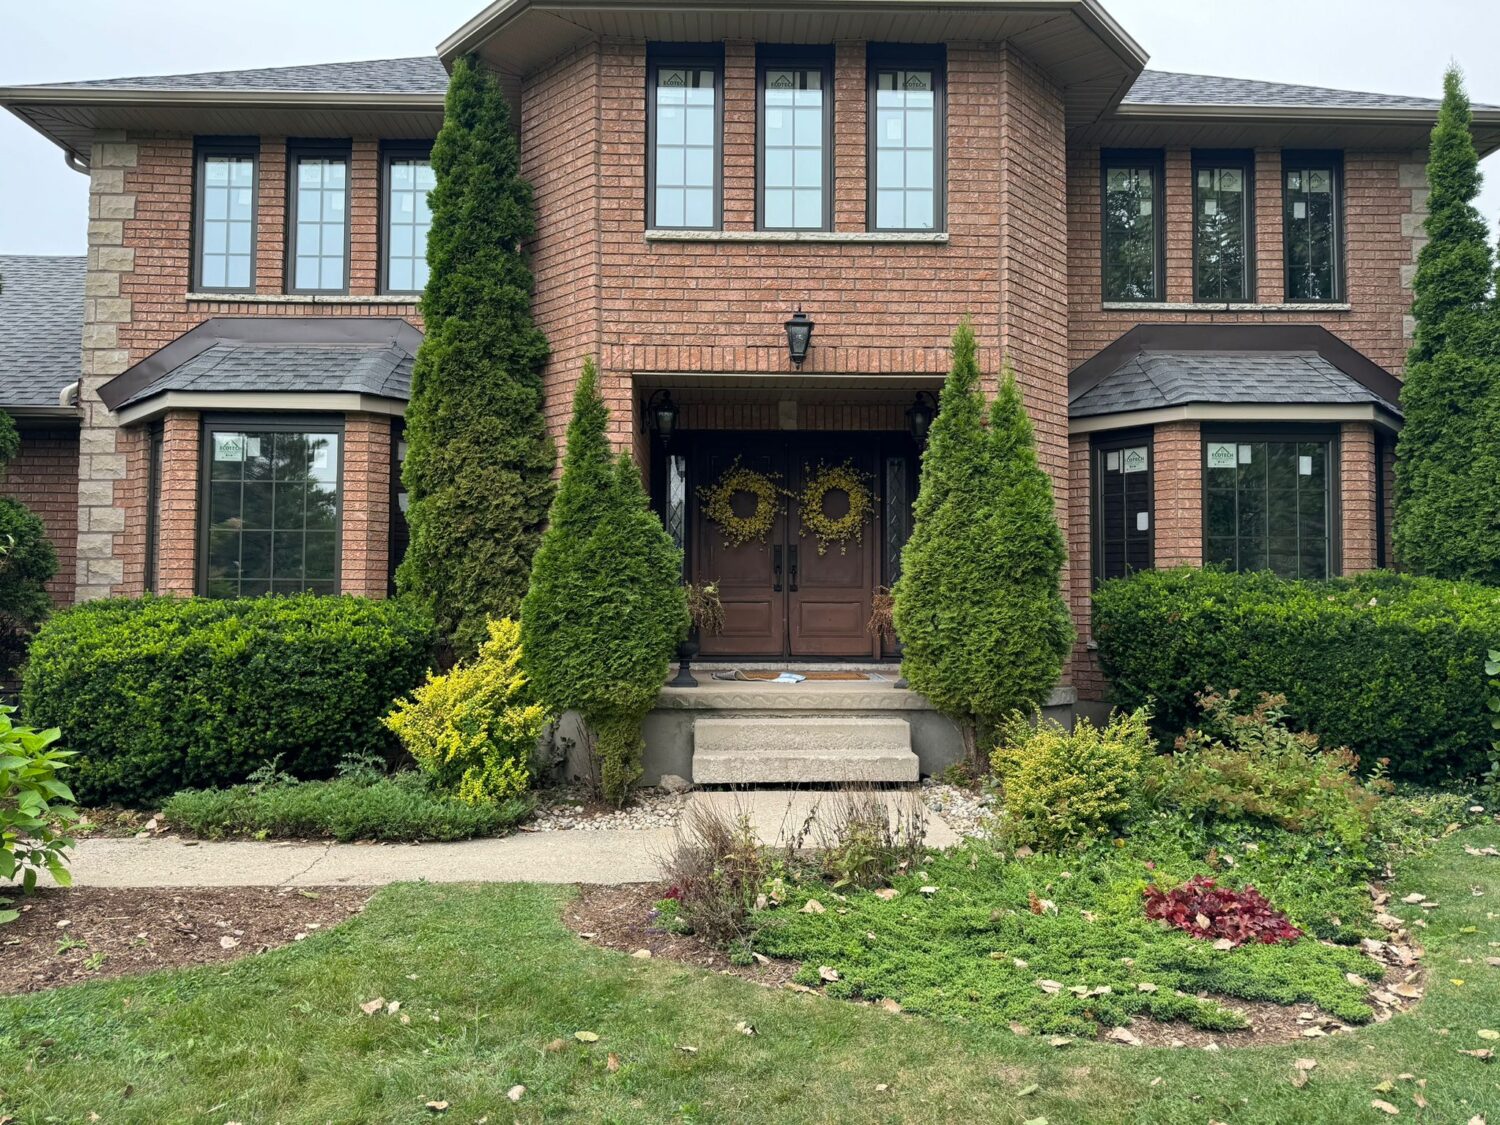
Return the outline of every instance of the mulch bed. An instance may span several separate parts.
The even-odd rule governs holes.
[[[224,963],[291,943],[303,935],[326,929],[360,912],[372,893],[368,888],[335,887],[128,888],[77,887],[68,889],[44,888],[29,896],[11,895],[12,907],[22,912],[18,920],[0,927],[0,994],[32,992],[69,984],[179,967]]]
[[[732,964],[722,949],[701,938],[662,931],[653,926],[653,910],[668,889],[666,884],[633,884],[618,886],[580,886],[578,896],[565,908],[563,922],[589,944],[629,954],[648,949],[653,958],[661,957],[725,975],[740,977],[770,987],[785,987],[792,983],[800,963],[778,960],[744,966]],[[1318,1038],[1307,1033],[1318,1029],[1326,1035],[1339,1035],[1354,1030],[1310,1005],[1285,1006],[1272,1002],[1216,997],[1225,1008],[1241,1013],[1250,1026],[1236,1031],[1205,1031],[1180,1022],[1162,1022],[1138,1015],[1126,1029],[1144,1046],[1190,1048],[1213,1050],[1301,1042],[1311,1046]],[[1383,1012],[1404,1010],[1411,1002],[1402,1002],[1394,1006],[1376,1005]],[[1406,976],[1392,969],[1388,979],[1399,980]],[[1032,1034],[1016,1025],[1017,1034]],[[1100,1038],[1108,1040],[1107,1029]]]

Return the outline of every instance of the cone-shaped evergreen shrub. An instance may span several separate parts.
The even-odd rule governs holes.
[[[902,670],[912,687],[961,724],[973,764],[985,768],[980,741],[1004,715],[1042,705],[1057,681],[1074,636],[1059,583],[1066,550],[1054,512],[1050,481],[1037,462],[1033,430],[1012,373],[1007,370],[987,431],[983,424],[984,405],[973,330],[965,321],[954,334],[954,359],[924,456],[912,534],[903,553],[901,577],[894,591],[894,624],[903,646]]]
[[[681,580],[682,556],[651,509],[636,466],[627,453],[612,462],[606,432],[608,413],[600,395],[595,365],[589,360],[576,391],[561,480],[549,525],[536,556],[529,590],[522,608],[522,648],[524,664],[537,695],[552,709],[578,711],[589,731],[599,784],[606,797],[621,803],[641,774],[641,722],[658,696],[677,644],[690,624]]]
[[[1497,347],[1496,312],[1489,294],[1493,264],[1485,223],[1473,204],[1481,181],[1470,125],[1471,111],[1458,70],[1446,72],[1444,100],[1432,138],[1428,168],[1430,195],[1426,228],[1429,240],[1420,253],[1413,310],[1418,324],[1400,397],[1406,421],[1397,446],[1396,542],[1399,561],[1414,572],[1445,578],[1500,582],[1500,519],[1496,515],[1494,464],[1500,459],[1500,434],[1485,420],[1500,410],[1500,351]]]
[[[52,603],[44,584],[55,575],[57,568],[56,554],[40,518],[19,502],[9,498],[0,498],[0,674],[9,677],[23,656],[27,639],[33,629],[51,609]],[[0,477],[9,462],[20,452],[20,439],[10,415],[0,412]]]
[[[471,654],[485,637],[487,620],[517,614],[552,495],[555,455],[542,418],[541,370],[549,348],[530,316],[532,277],[520,248],[533,229],[531,191],[519,175],[519,152],[504,96],[495,81],[473,58],[456,61],[446,101],[444,123],[431,152],[436,185],[430,196],[432,220],[427,249],[431,275],[422,302],[426,333],[415,363],[405,425],[409,448],[402,478],[410,494],[410,546],[397,574],[400,588],[431,603],[437,624],[460,655]]]

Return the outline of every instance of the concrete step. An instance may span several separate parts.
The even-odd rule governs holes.
[[[749,715],[730,717],[698,717],[694,723],[693,780],[696,784],[790,784],[824,782],[913,782],[919,779],[919,762],[911,747],[911,728],[905,719],[858,715],[822,716]]]

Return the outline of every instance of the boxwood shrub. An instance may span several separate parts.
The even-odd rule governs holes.
[[[1500,588],[1379,572],[1323,582],[1292,582],[1266,574],[1234,574],[1212,569],[1181,568],[1140,574],[1103,584],[1094,597],[1094,626],[1100,659],[1116,703],[1133,708],[1152,700],[1159,730],[1184,731],[1197,718],[1196,694],[1206,690],[1285,694],[1291,721],[1318,734],[1326,747],[1348,746],[1360,755],[1365,770],[1387,757],[1393,776],[1434,780],[1475,773],[1483,766],[1488,733],[1480,655],[1500,643]]]
[[[304,779],[328,776],[346,753],[386,753],[394,743],[380,721],[395,699],[421,682],[429,662],[434,630],[429,614],[408,601],[306,595],[228,600],[157,598],[100,600],[56,614],[37,632],[23,676],[22,712],[31,725],[61,727],[67,747],[80,753],[71,779],[81,802],[150,802],[185,787],[212,787],[242,782],[253,770],[280,757],[280,768]]]

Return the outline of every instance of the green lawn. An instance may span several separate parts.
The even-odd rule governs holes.
[[[1500,829],[1492,825],[1454,835],[1413,866],[1395,885],[1398,894],[1417,889],[1439,902],[1425,934],[1430,992],[1415,1012],[1352,1034],[1282,1047],[1211,1052],[1082,1045],[1061,1049],[999,1029],[933,1022],[590,949],[556,921],[566,888],[402,885],[381,892],[361,918],[290,948],[224,968],[165,973],[0,1001],[0,1112],[22,1125],[47,1121],[160,1122],[394,1122],[436,1120],[426,1101],[448,1101],[447,1121],[836,1121],[973,1120],[1019,1122],[1337,1123],[1391,1120],[1369,1104],[1378,1097],[1400,1108],[1400,1120],[1464,1123],[1479,1113],[1500,1124],[1500,1064],[1462,1056],[1459,1050],[1500,1046],[1476,1037],[1479,1028],[1500,1028],[1500,969],[1484,965],[1500,935],[1500,859],[1466,856],[1461,845],[1500,844]],[[409,1018],[361,1015],[358,1004],[378,996],[399,1000]],[[1319,1060],[1305,1088],[1291,1086],[1293,1058]],[[516,1083],[528,1088],[518,1105],[505,1096]],[[597,1032],[597,1043],[576,1042],[575,1031]],[[758,1029],[754,1038],[735,1030],[742,1020]],[[543,1049],[558,1037],[568,1044],[560,1053]]]

